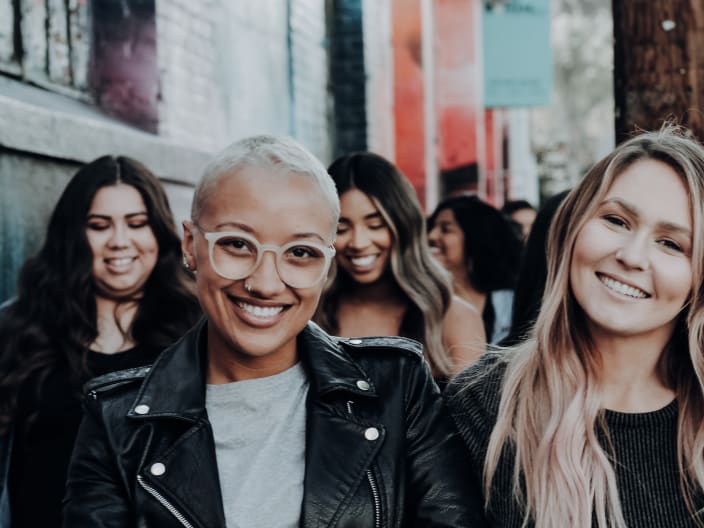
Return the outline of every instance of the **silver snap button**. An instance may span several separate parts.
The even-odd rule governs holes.
[[[364,391],[368,391],[370,388],[370,386],[368,382],[364,380],[357,380],[356,385],[360,390]]]
[[[379,431],[378,429],[374,427],[369,427],[371,428],[367,428],[364,432],[364,436],[367,440],[372,441],[373,441],[379,438]]]
[[[150,471],[151,473],[156,476],[160,476],[164,474],[166,470],[166,466],[162,463],[155,463],[151,466]]]
[[[357,345],[362,344],[362,340],[360,339],[350,339],[349,342],[351,344]]]
[[[136,414],[143,415],[147,414],[150,410],[150,406],[143,404],[141,404],[136,406],[134,410]]]

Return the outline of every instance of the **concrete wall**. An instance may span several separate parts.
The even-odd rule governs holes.
[[[331,161],[332,141],[329,122],[328,75],[327,34],[325,0],[289,0],[290,4],[289,31],[290,69],[292,92],[292,134],[326,164]]]
[[[10,296],[15,290],[17,272],[27,256],[36,253],[42,244],[47,221],[54,204],[66,184],[79,165],[71,162],[58,162],[50,158],[30,157],[23,153],[8,151],[0,148],[0,225],[0,298],[0,302]]]
[[[366,91],[366,119],[367,125],[366,134],[368,150],[375,152],[391,160],[394,160],[395,150],[394,123],[394,91],[392,35],[391,0],[363,0],[363,26]]]

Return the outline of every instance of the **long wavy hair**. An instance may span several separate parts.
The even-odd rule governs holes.
[[[599,379],[601,359],[590,337],[584,315],[571,290],[569,274],[576,238],[607,192],[615,178],[631,165],[641,160],[657,160],[666,164],[679,174],[689,191],[693,222],[693,251],[691,259],[695,287],[688,302],[678,317],[673,334],[660,359],[660,364],[667,383],[674,388],[679,406],[677,452],[683,494],[691,510],[693,492],[704,490],[704,289],[702,269],[704,262],[704,239],[701,234],[704,215],[704,148],[677,127],[667,126],[657,132],[645,133],[627,141],[593,167],[564,200],[550,228],[548,240],[548,271],[543,304],[530,339],[503,355],[507,364],[496,425],[490,437],[484,468],[485,497],[488,505],[491,497],[491,484],[502,454],[513,453],[513,494],[525,508],[525,523],[532,521],[539,527],[591,526],[593,518],[602,527],[626,527],[609,446],[600,445],[598,432],[608,434],[601,403],[602,394]]]
[[[16,299],[0,315],[0,433],[5,432],[15,420],[19,389],[31,379],[32,389],[38,394],[49,373],[61,361],[67,362],[78,392],[82,380],[91,374],[86,367],[87,348],[98,335],[96,320],[96,290],[92,275],[93,256],[86,235],[86,217],[96,193],[103,187],[124,184],[134,187],[140,194],[148,211],[149,224],[157,241],[159,250],[157,262],[138,299],[138,308],[131,327],[123,330],[140,346],[165,347],[187,330],[198,318],[200,310],[192,284],[192,279],[181,266],[180,240],[164,189],[156,177],[140,163],[129,158],[104,156],[84,166],[72,177],[59,199],[50,217],[44,243],[37,255],[27,260],[19,274]]]
[[[339,196],[352,189],[358,189],[370,198],[384,219],[392,235],[392,247],[390,257],[390,267],[393,279],[406,298],[408,306],[403,318],[399,334],[419,340],[423,343],[426,356],[435,374],[450,375],[452,368],[452,362],[445,348],[442,338],[442,324],[451,300],[451,285],[448,274],[432,257],[429,251],[424,216],[415,192],[409,181],[394,165],[381,156],[367,152],[358,152],[338,158],[328,169],[336,185]],[[338,327],[337,314],[340,299],[355,287],[355,281],[337,265],[332,267],[315,320],[330,333],[337,333]]]

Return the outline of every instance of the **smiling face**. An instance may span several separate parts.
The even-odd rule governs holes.
[[[575,297],[585,314],[595,335],[652,337],[658,345],[664,346],[672,334],[676,318],[686,301],[693,287],[691,256],[692,246],[692,221],[689,195],[681,177],[665,163],[653,160],[645,160],[634,163],[618,176],[590,219],[585,224],[576,238],[570,270],[570,284]]]
[[[428,238],[432,253],[439,262],[456,277],[465,277],[467,272],[464,247],[465,241],[464,232],[455,217],[452,209],[447,208],[440,211],[435,218],[433,226],[429,232]]]
[[[204,204],[196,227],[190,222],[184,222],[183,250],[196,274],[198,297],[208,319],[208,351],[211,362],[241,365],[250,372],[247,377],[271,375],[289,367],[297,360],[296,339],[314,313],[324,284],[324,279],[309,288],[293,288],[282,281],[277,269],[275,253],[265,252],[257,268],[244,278],[236,280],[224,278],[214,270],[209,257],[208,243],[202,232],[238,231],[254,238],[260,243],[281,246],[295,241],[308,242],[329,246],[332,242],[335,224],[334,214],[319,187],[311,178],[297,174],[280,175],[267,168],[246,166],[221,176]]]
[[[353,188],[343,193],[340,199],[341,213],[335,243],[337,265],[350,275],[352,279],[361,284],[371,284],[383,277],[389,265],[392,242],[392,236],[391,231],[379,210],[368,195],[359,190]]]
[[[93,280],[99,294],[109,298],[122,299],[131,297],[140,292],[155,267],[159,253],[158,243],[150,226],[148,213],[142,197],[134,187],[122,184],[103,187],[95,194],[86,219],[86,236],[93,255]]]

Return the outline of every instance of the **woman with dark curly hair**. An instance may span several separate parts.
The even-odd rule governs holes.
[[[510,327],[513,292],[518,275],[522,250],[520,235],[502,213],[476,196],[461,196],[446,199],[438,205],[429,220],[429,242],[434,254],[445,268],[452,273],[455,292],[481,312],[488,343],[496,344],[506,335]]]
[[[65,188],[50,218],[45,242],[37,255],[26,262],[19,276],[17,298],[3,312],[0,321],[0,446],[6,455],[0,459],[0,474],[3,478],[0,525],[14,528],[61,526],[61,506],[68,463],[82,413],[80,394],[82,384],[95,375],[150,364],[162,348],[179,338],[197,319],[200,312],[187,272],[181,266],[180,240],[164,190],[155,176],[141,164],[129,158],[104,156],[79,169]]]

